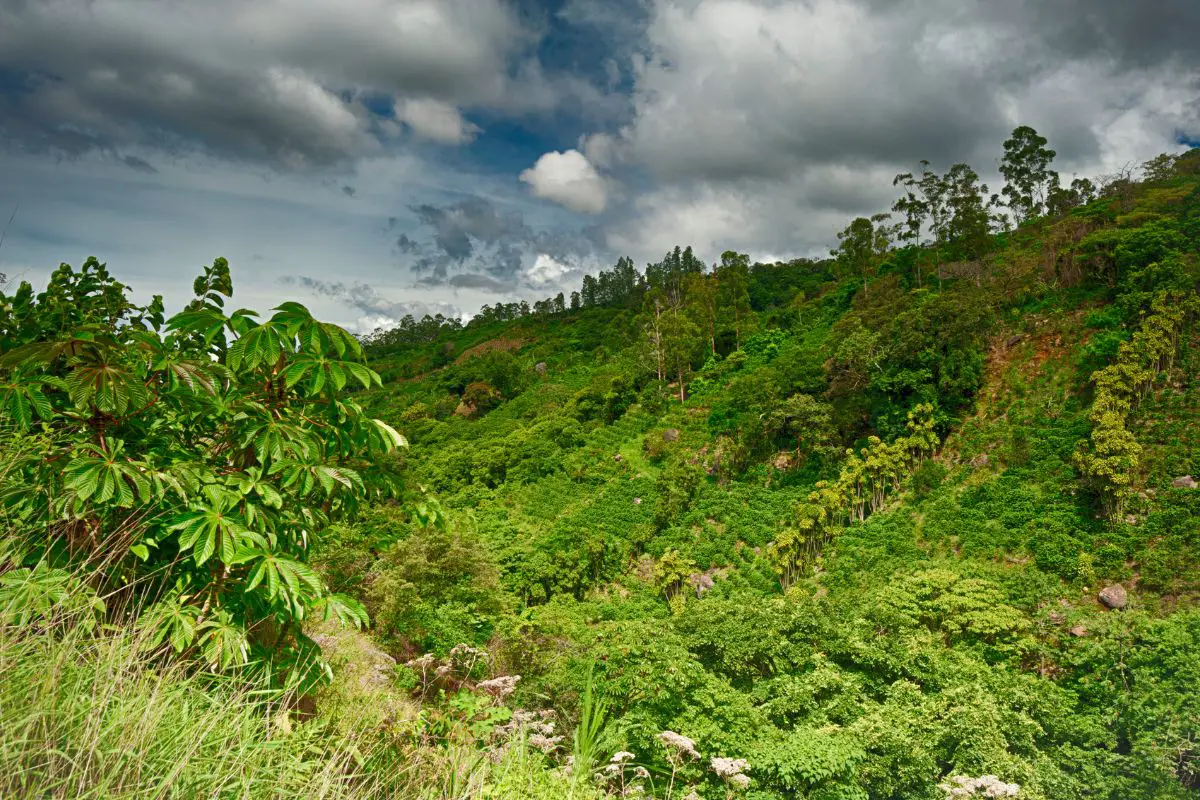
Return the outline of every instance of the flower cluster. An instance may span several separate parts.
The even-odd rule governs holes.
[[[692,739],[675,732],[668,730],[660,733],[657,738],[668,748],[669,757],[673,759],[686,757],[693,758],[699,758],[699,754]]]
[[[475,688],[499,700],[502,700],[512,694],[521,678],[518,674],[510,676],[502,676],[479,682]]]
[[[490,654],[485,650],[466,644],[459,644],[450,650],[446,658],[440,659],[430,652],[408,661],[404,664],[419,675],[421,695],[426,695],[435,684],[454,686],[467,683],[479,665],[490,665]]]
[[[960,798],[982,797],[993,798],[1018,797],[1020,790],[1020,785],[1013,783],[1006,783],[993,775],[985,775],[975,778],[961,775],[950,778],[947,782],[939,784],[938,788],[944,792],[946,800],[956,800]]]
[[[745,773],[750,768],[748,762],[744,759],[735,759],[723,757],[713,757],[711,761],[711,769],[730,786],[738,790],[744,791],[749,787],[750,779]]]
[[[609,792],[620,797],[642,796],[646,791],[641,781],[649,779],[650,774],[643,766],[633,766],[631,778],[629,769],[630,763],[636,757],[634,753],[627,751],[619,751],[610,758],[609,763],[596,775],[597,783],[606,784]]]
[[[529,744],[547,754],[557,749],[563,737],[555,734],[555,724],[553,720],[554,713],[552,709],[547,709],[537,712],[519,709],[513,712],[513,716],[509,723],[496,729],[500,732],[515,733],[524,730],[528,736],[527,740]]]

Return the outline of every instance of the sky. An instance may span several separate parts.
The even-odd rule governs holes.
[[[237,304],[262,310],[295,298],[324,318],[362,333],[410,314],[472,315],[483,304],[549,297],[627,255],[641,266],[681,244],[711,262],[731,248],[765,261],[826,254],[849,219],[889,209],[896,196],[891,179],[927,159],[939,170],[967,160],[997,192],[1001,144],[1016,125],[1031,125],[1050,140],[1063,178],[1100,176],[1200,142],[1200,2],[1188,0],[461,0],[0,0],[0,226],[11,219],[0,245],[0,273],[41,286],[60,261],[76,265],[94,254],[142,300],[161,293],[173,309],[188,301],[192,279],[217,256],[231,261]]]

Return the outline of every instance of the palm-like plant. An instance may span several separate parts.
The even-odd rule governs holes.
[[[366,614],[351,598],[332,596],[305,561],[310,542],[331,522],[354,512],[365,499],[396,495],[400,483],[386,456],[407,441],[388,424],[368,417],[353,398],[353,389],[382,383],[367,365],[358,339],[337,326],[316,320],[300,303],[284,303],[264,322],[252,310],[224,310],[233,289],[227,262],[220,258],[195,281],[195,299],[180,313],[165,319],[161,297],[139,307],[100,262],[90,258],[78,272],[63,264],[39,295],[23,283],[12,296],[0,294],[0,425],[21,434],[40,434],[45,446],[13,455],[0,501],[9,520],[25,521],[20,546],[8,546],[0,572],[42,565],[89,568],[90,581],[105,591],[133,592],[154,646],[199,655],[213,666],[228,667],[306,644],[299,625],[314,614],[362,625]]]

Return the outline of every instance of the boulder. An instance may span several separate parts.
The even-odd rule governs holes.
[[[1172,488],[1195,489],[1198,487],[1198,483],[1191,475],[1184,475],[1173,480],[1172,484]]]
[[[706,573],[694,573],[688,577],[689,584],[693,586],[697,597],[701,597],[705,593],[713,588],[715,584],[712,576]]]
[[[1024,340],[1026,336],[1023,334],[1017,334],[1008,338],[1005,343],[1005,348],[1010,348],[1016,344]]]
[[[1070,628],[1070,632],[1073,636],[1078,637],[1085,637],[1088,633],[1087,629],[1084,625],[1080,624],[1074,626]]]
[[[1098,597],[1101,603],[1111,609],[1123,609],[1127,604],[1128,600],[1127,593],[1124,587],[1119,584],[1115,584],[1106,587],[1100,591]]]
[[[664,442],[676,442],[680,437],[680,430],[672,428],[663,431],[662,436]]]
[[[543,376],[546,374],[548,367],[545,361],[536,363],[534,366],[534,370],[539,376]]]

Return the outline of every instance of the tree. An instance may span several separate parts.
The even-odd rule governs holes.
[[[952,247],[951,252],[963,259],[975,259],[981,257],[986,250],[991,238],[990,219],[984,200],[988,192],[988,187],[980,181],[978,174],[967,164],[959,163],[952,166],[943,178],[948,219],[946,226],[946,240]]]
[[[834,438],[834,429],[832,421],[832,410],[830,406],[817,400],[810,395],[798,393],[790,397],[767,416],[767,427],[770,433],[790,436],[795,442],[797,460],[802,463],[808,454],[813,452],[822,453],[829,452]]]
[[[1096,188],[1092,182],[1085,178],[1074,178],[1068,188],[1056,186],[1049,193],[1046,203],[1046,210],[1049,215],[1062,215],[1077,207],[1083,206],[1095,199],[1096,195]]]
[[[330,593],[305,560],[310,542],[335,520],[353,515],[364,500],[394,496],[400,489],[383,456],[407,442],[387,424],[369,417],[353,399],[352,386],[380,386],[380,377],[366,365],[359,340],[337,326],[316,320],[301,304],[285,302],[264,322],[251,310],[224,311],[224,300],[233,294],[227,262],[219,258],[194,282],[195,299],[181,312],[165,320],[161,298],[137,307],[99,261],[90,258],[78,272],[63,264],[40,295],[24,282],[12,296],[0,295],[0,421],[18,430],[43,434],[44,450],[10,465],[23,490],[0,497],[10,519],[43,520],[20,544],[20,563],[50,563],[88,570],[95,586],[145,599],[141,620],[149,648],[197,654],[212,666],[226,667],[316,647],[299,629],[307,618],[331,616],[362,624],[366,614],[354,600]]]
[[[944,181],[935,173],[929,169],[929,162],[922,160],[922,177],[918,180],[910,173],[901,173],[893,179],[893,186],[899,185],[905,187],[905,195],[894,203],[892,211],[904,214],[904,222],[898,228],[898,238],[912,245],[920,245],[923,230],[927,225],[934,240],[933,252],[936,269],[940,264],[940,249],[945,240],[947,218],[945,200],[946,189]],[[921,256],[914,263],[916,283],[921,286]]]
[[[727,329],[732,329],[735,336],[735,349],[740,349],[751,315],[749,292],[749,256],[726,250],[721,257],[721,262],[715,271],[718,281],[718,301]]]
[[[702,334],[697,325],[685,315],[676,310],[662,315],[660,322],[662,361],[665,373],[676,376],[678,381],[680,402],[685,401],[685,381],[692,368],[692,364],[703,344]]]
[[[1176,175],[1176,164],[1178,155],[1163,153],[1148,161],[1144,162],[1141,166],[1145,182],[1159,182],[1168,180]]]
[[[1024,224],[1043,214],[1047,198],[1059,182],[1058,174],[1049,168],[1057,153],[1046,146],[1048,141],[1029,126],[1018,126],[1004,145],[1004,154],[998,167],[1006,182],[1002,192],[1018,223]]]
[[[689,312],[709,340],[711,352],[716,354],[716,323],[718,312],[718,304],[719,288],[715,280],[701,273],[691,273],[684,280],[684,300]]]
[[[882,213],[869,218],[859,217],[852,221],[847,228],[838,234],[839,248],[830,252],[837,260],[838,269],[843,276],[853,275],[862,281],[865,297],[867,293],[869,280],[874,274],[877,266],[890,249],[893,240],[900,230],[898,225],[885,225],[891,214]]]

